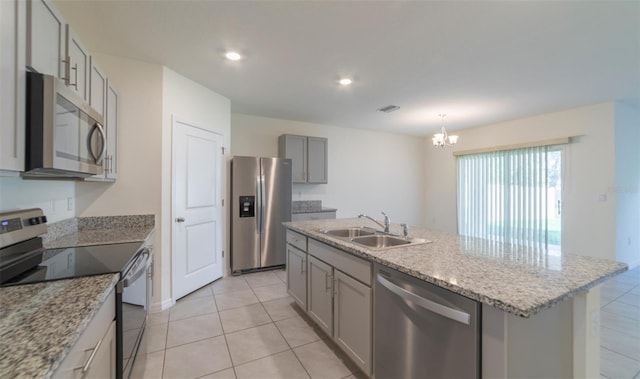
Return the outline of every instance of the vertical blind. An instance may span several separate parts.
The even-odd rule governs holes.
[[[457,156],[457,177],[458,231],[460,235],[483,238],[502,242],[534,247],[547,247],[549,240],[548,222],[555,204],[550,204],[549,158],[548,160],[549,146],[540,146],[527,148]]]

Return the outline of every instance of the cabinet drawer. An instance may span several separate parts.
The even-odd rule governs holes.
[[[291,244],[291,245],[296,247],[303,251],[307,252],[307,237],[297,232],[291,230],[287,230],[286,237],[287,243]]]
[[[313,239],[309,239],[308,246],[308,253],[335,267],[347,274],[367,285],[371,286],[371,263],[363,259],[337,249],[320,242]]]
[[[69,378],[81,376],[80,368],[84,365],[96,346],[98,342],[108,335],[109,330],[115,317],[115,289],[111,293],[107,298],[74,345],[55,372],[52,378]],[[115,373],[115,366],[112,371]]]

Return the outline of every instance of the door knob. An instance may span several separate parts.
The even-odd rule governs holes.
[[[177,219],[176,217],[176,222],[180,223],[185,221],[186,220],[182,217],[178,217]]]

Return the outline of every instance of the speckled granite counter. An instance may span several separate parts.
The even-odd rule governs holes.
[[[323,207],[321,201],[315,200],[309,200],[305,201],[292,201],[292,214],[312,213],[335,212],[338,210],[334,208]]]
[[[334,208],[323,207],[319,207],[321,208],[315,208],[301,209],[294,211],[292,209],[292,214],[317,213],[326,213],[335,212],[338,210]]]
[[[379,250],[365,247],[322,233],[323,230],[358,226],[376,226],[366,220],[360,219],[340,219],[336,220],[301,221],[284,223],[286,227],[345,251],[403,272],[470,298],[522,317],[528,317],[591,288],[614,276],[627,270],[627,265],[613,261],[563,253],[563,254],[513,246],[475,238],[462,237],[455,234],[429,230],[424,228],[411,228],[409,236],[413,238],[425,238],[433,242],[425,244]],[[399,225],[393,225],[392,232],[401,233]]]
[[[116,216],[94,217],[73,218],[48,225],[49,232],[43,238],[43,243],[45,248],[56,248],[95,245],[113,243],[140,242],[144,241],[154,228],[154,215],[135,215],[131,216]]]
[[[0,288],[0,378],[49,378],[64,359],[102,304],[107,298],[119,278],[119,273],[96,276]]]

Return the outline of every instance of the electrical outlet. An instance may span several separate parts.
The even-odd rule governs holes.
[[[49,212],[53,215],[56,214],[56,204],[55,199],[51,199],[50,202],[50,206],[51,212]]]
[[[73,198],[69,197],[67,199],[67,211],[71,212],[72,210],[73,212],[74,201],[73,203]]]

